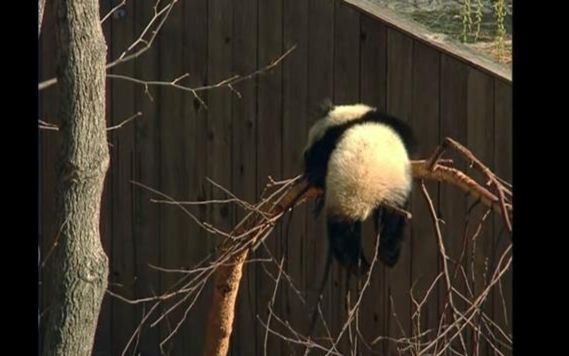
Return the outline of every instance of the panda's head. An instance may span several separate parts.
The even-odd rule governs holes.
[[[306,152],[314,143],[323,137],[328,129],[344,124],[353,120],[359,119],[369,112],[376,109],[367,105],[363,104],[339,105],[334,105],[327,100],[321,107],[318,119],[312,126],[308,134],[307,144],[304,151]]]

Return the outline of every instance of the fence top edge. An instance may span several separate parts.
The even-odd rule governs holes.
[[[402,16],[382,5],[365,0],[342,0],[343,2],[359,11],[379,20],[388,26],[405,34],[445,54],[456,58],[464,62],[468,65],[474,67],[490,74],[510,84],[512,83],[512,70],[510,65],[501,64],[494,61],[484,55],[478,53],[464,45],[452,40],[447,39],[443,40],[438,38],[435,34],[423,25]]]

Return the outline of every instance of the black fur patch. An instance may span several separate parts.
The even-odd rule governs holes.
[[[342,136],[346,131],[354,126],[370,122],[375,122],[383,124],[391,128],[400,136],[407,151],[410,156],[414,154],[416,150],[416,140],[412,130],[408,124],[401,120],[393,116],[375,110],[371,110],[358,119],[347,122],[341,125],[328,128],[323,137],[312,145],[305,153],[304,158],[304,172],[309,182],[313,185],[325,189],[325,179],[328,162],[331,154]],[[322,116],[327,116],[327,112]]]
[[[361,275],[366,273],[369,268],[369,264],[365,257],[362,250],[361,239],[361,227],[362,223],[359,221],[347,221],[337,220],[330,216],[327,221],[327,228],[330,250],[335,259],[343,266],[353,273]]]
[[[330,111],[334,109],[334,105],[330,99],[328,98],[326,98],[320,103],[318,112],[318,116],[319,118],[327,116]]]
[[[404,229],[406,224],[406,218],[399,213],[391,209],[379,207],[374,212],[374,222],[376,230],[380,232],[379,253],[380,260],[388,267],[393,267],[398,261],[400,255],[401,245],[403,238]],[[408,204],[404,204],[405,208]]]

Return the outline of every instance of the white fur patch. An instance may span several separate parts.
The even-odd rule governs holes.
[[[328,166],[326,181],[326,209],[329,214],[338,215],[355,220],[365,220],[377,205],[383,203],[391,205],[399,205],[404,203],[411,189],[412,179],[408,154],[399,136],[388,126],[371,122],[354,126],[345,132],[331,156]]]
[[[314,143],[324,136],[327,129],[331,127],[340,125],[349,121],[361,118],[363,116],[368,112],[375,109],[364,104],[355,104],[353,105],[340,105],[336,106],[324,117],[315,122],[309,131],[307,144],[305,148],[305,151],[311,147]]]
[[[336,126],[352,120],[361,118],[363,116],[368,112],[375,109],[371,107],[364,104],[355,104],[353,105],[345,105],[335,106],[328,115],[328,121],[330,124],[330,126]]]

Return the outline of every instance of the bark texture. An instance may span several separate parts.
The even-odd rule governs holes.
[[[91,355],[101,303],[107,287],[108,261],[101,244],[99,227],[101,199],[105,177],[109,164],[105,116],[105,82],[106,46],[100,23],[98,0],[57,0],[57,74],[59,81],[58,92],[60,105],[58,112],[61,122],[59,133],[62,137],[59,158],[57,164],[58,174],[57,201],[58,223],[61,229],[52,260],[52,287],[43,351],[43,355]]]

